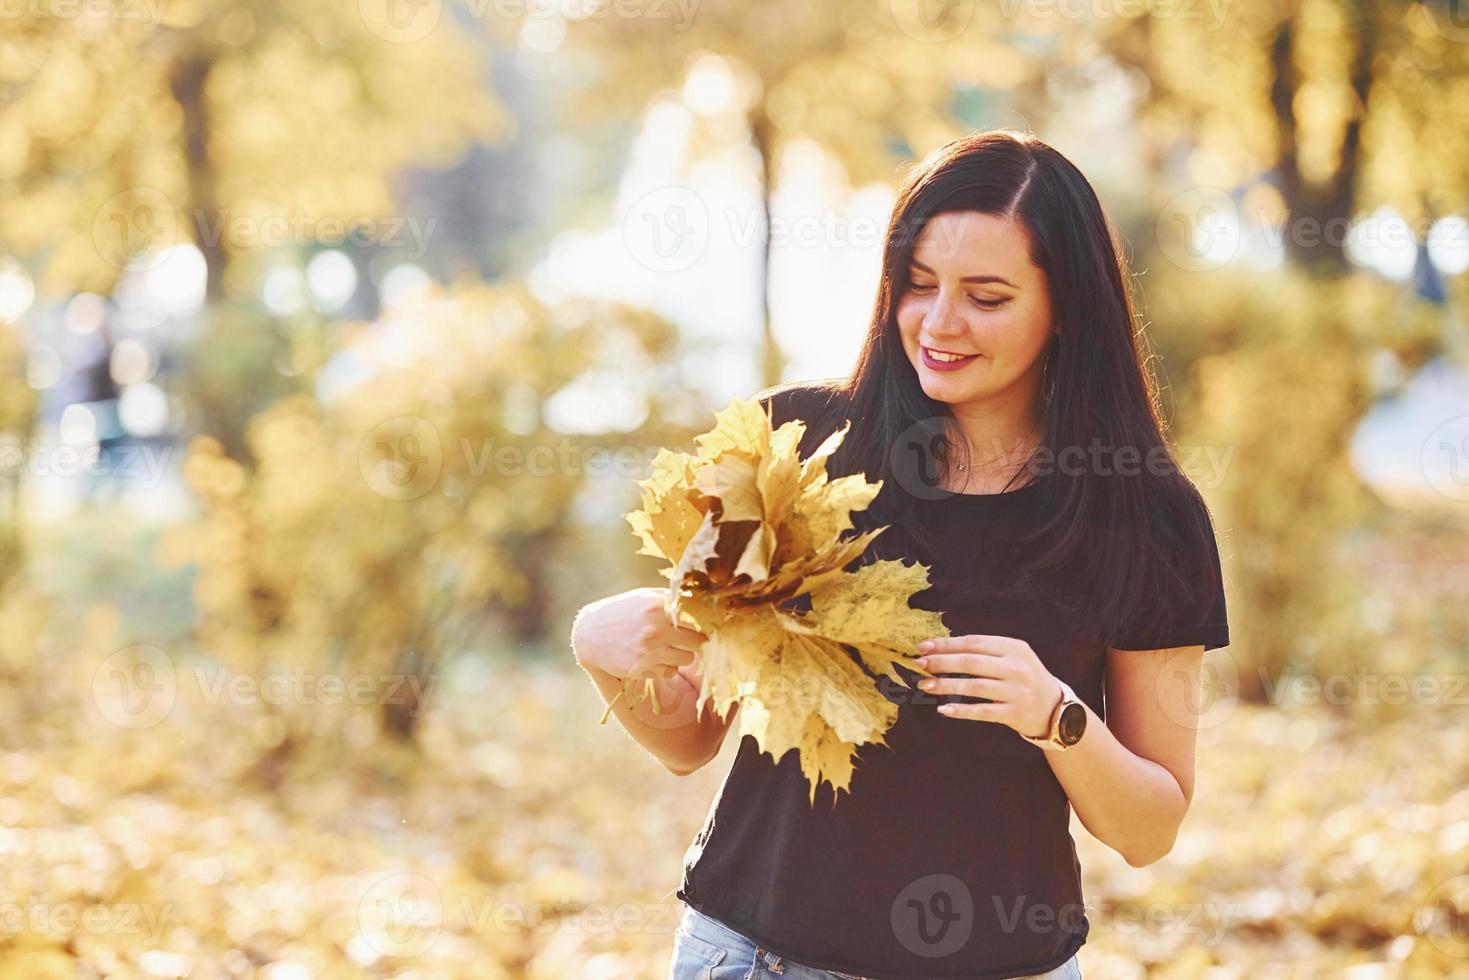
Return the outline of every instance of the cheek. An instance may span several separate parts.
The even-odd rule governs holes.
[[[900,300],[896,313],[896,319],[899,336],[904,346],[910,350],[916,349],[924,320],[927,314],[927,308],[921,298]]]
[[[1049,326],[1041,312],[1034,308],[1015,308],[1011,305],[987,318],[986,330],[993,338],[994,348],[1008,357],[1018,359],[1030,359],[1044,347],[1048,336]]]
[[[920,324],[924,315],[924,309],[920,298],[910,293],[900,299],[897,307],[896,316],[898,323],[905,333],[915,331]]]

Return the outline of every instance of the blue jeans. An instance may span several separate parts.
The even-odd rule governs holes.
[[[770,952],[718,921],[685,904],[681,922],[675,933],[669,980],[760,980],[777,976],[785,980],[867,980],[859,975],[823,970],[799,964]],[[1016,980],[1083,980],[1077,956],[1049,971]]]

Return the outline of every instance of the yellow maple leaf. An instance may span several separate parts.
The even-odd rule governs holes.
[[[883,736],[897,718],[897,707],[879,689],[872,675],[881,674],[906,685],[895,664],[926,674],[913,660],[918,642],[948,633],[939,613],[910,608],[910,596],[928,587],[927,566],[879,560],[846,572],[886,526],[855,534],[852,513],[866,509],[883,486],[859,474],[830,479],[825,466],[850,429],[850,420],[803,460],[797,452],[806,424],[795,419],[772,431],[770,416],[759,403],[737,400],[716,415],[715,428],[696,437],[697,454],[658,451],[651,476],[641,482],[642,508],[624,516],[644,545],[639,553],[664,558],[669,587],[666,607],[673,622],[692,627],[709,636],[699,652],[702,677],[696,709],[710,707],[722,717],[739,702],[742,736],[749,733],[776,761],[795,748],[813,797],[821,781],[848,792],[859,745],[885,744]],[[788,609],[789,599],[810,597],[809,614]]]

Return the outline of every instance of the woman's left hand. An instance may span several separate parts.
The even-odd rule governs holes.
[[[945,703],[937,709],[950,717],[999,722],[1028,737],[1043,737],[1048,733],[1051,717],[1062,696],[1059,679],[1045,668],[1029,643],[1017,638],[992,635],[974,634],[934,638],[920,644],[918,665],[932,674],[963,674],[971,676],[921,678],[918,688],[931,694],[956,694],[990,699],[991,703]]]

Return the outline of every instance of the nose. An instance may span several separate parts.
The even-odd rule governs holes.
[[[923,324],[926,334],[933,337],[960,336],[968,331],[959,313],[956,299],[940,290],[925,315]]]

